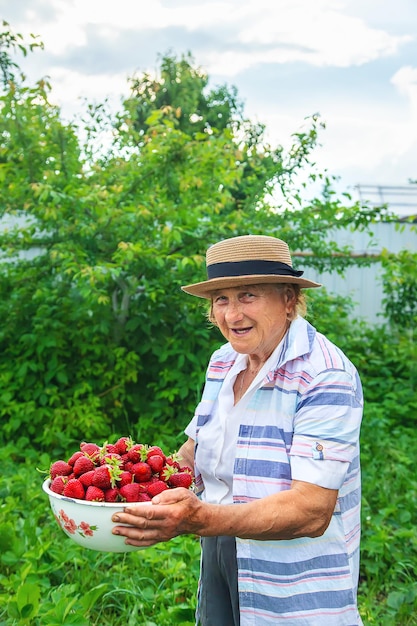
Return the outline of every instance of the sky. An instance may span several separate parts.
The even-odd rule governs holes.
[[[0,0],[0,18],[8,22],[15,33],[39,35],[46,49],[17,60],[31,82],[48,75],[52,86],[51,100],[61,107],[63,117],[69,120],[84,110],[85,101],[101,103],[106,99],[120,111],[120,101],[129,94],[129,77],[146,72],[156,72],[159,57],[169,52],[178,55],[191,53],[197,65],[207,72],[212,87],[224,84],[236,87],[247,117],[266,126],[266,136],[272,145],[290,146],[292,134],[306,128],[306,119],[317,112],[326,127],[320,134],[320,145],[313,155],[317,165],[339,178],[338,189],[350,192],[360,185],[406,186],[417,177],[417,0],[117,0]]]

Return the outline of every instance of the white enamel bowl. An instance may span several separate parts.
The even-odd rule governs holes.
[[[83,547],[98,551],[111,552],[128,552],[140,550],[141,548],[125,544],[123,536],[112,535],[112,528],[116,525],[111,519],[113,514],[118,511],[123,511],[125,504],[121,503],[93,502],[75,499],[60,495],[50,490],[50,478],[43,482],[42,488],[49,498],[51,508],[58,524],[66,535],[76,543]],[[138,504],[135,506],[149,506],[148,502]]]

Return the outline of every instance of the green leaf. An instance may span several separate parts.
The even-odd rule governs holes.
[[[25,583],[19,587],[16,594],[16,601],[18,610],[20,615],[23,619],[27,619],[36,615],[38,611],[39,603],[41,592],[40,588],[37,584],[31,583]]]

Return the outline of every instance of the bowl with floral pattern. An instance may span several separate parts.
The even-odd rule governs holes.
[[[46,479],[42,486],[44,492],[48,495],[51,508],[57,523],[67,536],[80,546],[98,551],[109,552],[127,552],[136,551],[142,548],[126,544],[124,537],[111,534],[115,524],[111,518],[115,512],[123,511],[125,505],[121,503],[95,502],[70,498],[51,491],[50,487],[50,479]],[[151,503],[141,502],[136,506],[147,506]]]

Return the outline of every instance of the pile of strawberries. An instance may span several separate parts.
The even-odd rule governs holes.
[[[67,461],[61,460],[53,462],[49,470],[50,488],[53,492],[76,499],[99,502],[137,502],[150,501],[154,496],[167,489],[178,487],[190,488],[193,483],[193,474],[191,469],[180,465],[180,460],[176,454],[166,455],[160,447],[136,443],[129,437],[121,437],[114,444],[106,443],[100,446],[95,443],[82,442],[79,449]]]

